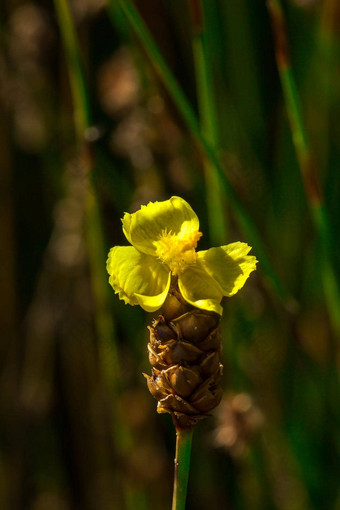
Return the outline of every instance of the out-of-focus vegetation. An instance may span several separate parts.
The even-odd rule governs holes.
[[[143,203],[179,195],[186,199],[198,214],[204,235],[199,248],[241,240],[251,244],[260,266],[241,293],[224,303],[223,330],[225,396],[215,415],[195,428],[187,509],[283,510],[340,509],[339,474],[340,424],[338,371],[340,331],[339,287],[340,277],[340,6],[338,0],[272,0],[272,21],[265,2],[249,0],[135,1],[71,0],[39,1],[3,0],[0,12],[0,69],[1,265],[0,508],[5,510],[148,509],[170,508],[175,437],[170,417],[156,414],[156,403],[148,393],[142,372],[148,372],[146,325],[156,316],[125,305],[110,290],[104,266],[110,246],[126,243],[119,221],[124,211],[134,211]]]

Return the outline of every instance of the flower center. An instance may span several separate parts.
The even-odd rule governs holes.
[[[193,232],[176,235],[164,229],[158,241],[155,242],[157,255],[162,262],[163,263],[168,265],[173,275],[180,275],[188,266],[196,263],[197,255],[195,251],[198,241],[202,235],[202,233],[197,231]]]

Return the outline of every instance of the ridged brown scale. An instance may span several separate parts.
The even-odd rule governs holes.
[[[150,341],[148,345],[150,363],[153,367],[151,376],[145,375],[150,392],[158,401],[157,412],[162,413],[169,412],[177,429],[189,428],[196,424],[199,420],[208,416],[210,411],[218,405],[222,396],[222,391],[220,383],[222,373],[221,354],[221,334],[218,314],[195,308],[184,301],[177,288],[172,288],[163,307],[162,313],[150,329]]]

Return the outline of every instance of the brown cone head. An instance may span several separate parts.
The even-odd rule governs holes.
[[[220,318],[218,314],[194,308],[184,301],[177,287],[173,286],[163,307],[163,312],[150,329],[150,341],[148,345],[150,363],[153,367],[151,376],[145,375],[150,392],[158,401],[157,412],[162,413],[170,413],[177,429],[190,428],[203,418],[209,415],[209,412],[219,404],[222,394],[220,383],[222,373],[221,354],[221,332],[219,324]]]

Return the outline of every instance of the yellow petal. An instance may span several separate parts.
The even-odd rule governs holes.
[[[133,214],[125,213],[123,220],[122,219],[124,233],[129,242],[139,250],[150,255],[156,255],[156,243],[166,232],[184,237],[198,231],[199,225],[198,217],[187,202],[181,198],[175,196],[166,201],[160,202],[151,202]]]
[[[158,262],[154,257],[141,253],[133,247],[123,247],[117,246],[110,250],[107,262],[107,270],[110,276],[109,282],[115,291],[124,302],[133,305],[139,304],[145,311],[154,311],[161,307],[169,290],[171,277],[170,271]]]
[[[245,243],[238,242],[217,248],[211,248],[206,251],[202,251],[198,252],[198,261],[204,266],[206,270],[219,284],[223,290],[224,296],[231,296],[235,294],[242,288],[250,273],[255,270],[257,261],[255,257],[247,255],[251,248]]]
[[[222,308],[220,304],[223,296],[223,292],[220,286],[205,270],[199,262],[184,271],[178,278],[179,290],[186,301],[198,308],[215,312],[222,315]]]

